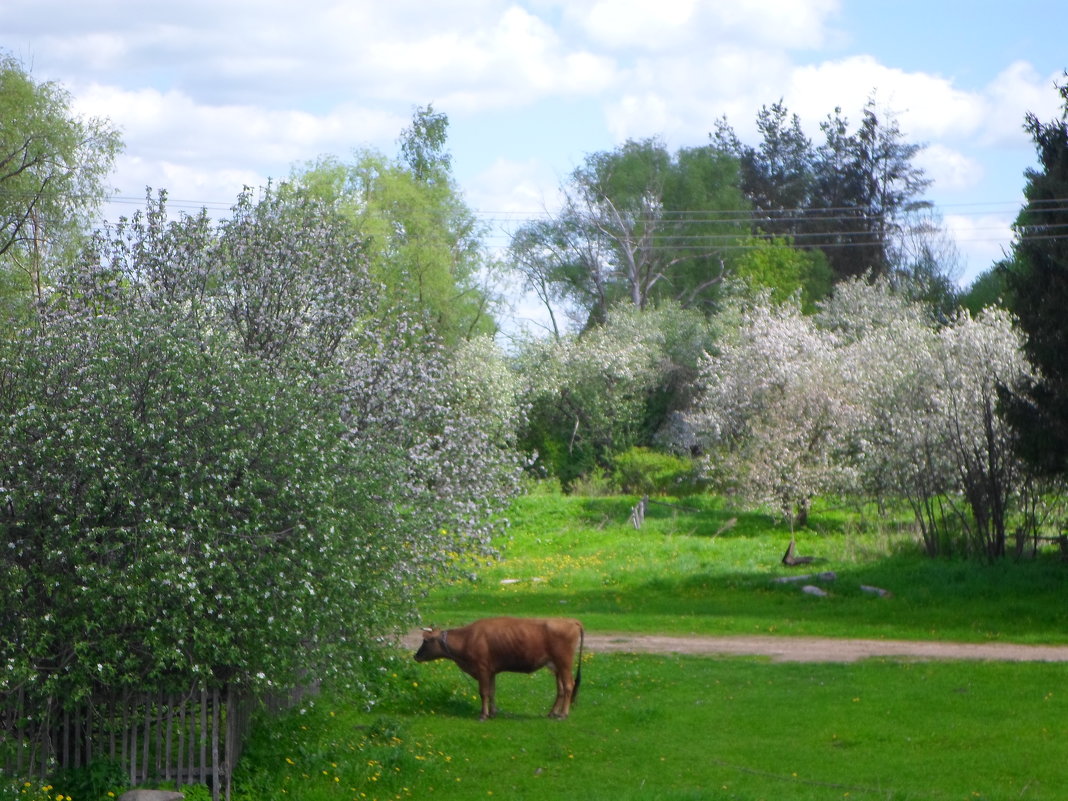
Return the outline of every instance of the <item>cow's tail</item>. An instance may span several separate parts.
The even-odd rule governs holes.
[[[584,640],[584,628],[580,625],[580,643],[578,653],[577,667],[571,697],[571,704],[575,703],[578,693],[581,681],[582,665],[582,659]]]

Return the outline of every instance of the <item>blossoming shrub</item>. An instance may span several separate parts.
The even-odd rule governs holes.
[[[742,310],[737,330],[722,340],[717,354],[707,356],[700,379],[704,391],[689,418],[705,446],[705,473],[719,485],[756,504],[767,504],[803,522],[812,496],[850,484],[851,466],[845,456],[847,420],[855,414],[855,397],[849,390],[848,377],[842,368],[836,337],[815,327],[810,317],[803,316],[796,304],[773,305],[766,296]]]
[[[612,456],[633,447],[652,444],[659,429],[670,419],[671,413],[686,404],[704,350],[714,341],[715,333],[700,312],[666,304],[656,309],[641,310],[625,303],[611,309],[604,324],[557,340],[542,339],[525,343],[516,360],[521,378],[520,397],[530,413],[521,438],[524,447],[537,455],[537,466],[569,488],[577,478],[612,468]]]
[[[707,449],[706,473],[752,502],[772,505],[803,523],[810,498],[821,493],[858,493],[884,500],[903,497],[912,505],[929,553],[959,550],[995,558],[1004,554],[1007,519],[1028,482],[1012,452],[1012,434],[1000,416],[997,401],[998,387],[1012,387],[1031,373],[1018,335],[1006,313],[991,310],[974,317],[966,313],[938,325],[926,308],[897,294],[884,282],[842,283],[817,316],[803,316],[796,304],[771,304],[765,296],[743,309],[737,331],[723,340],[718,353],[707,357],[702,373],[703,393],[688,418]]]
[[[357,683],[381,635],[408,622],[421,588],[461,567],[460,555],[486,551],[521,470],[507,432],[513,411],[506,384],[480,396],[474,390],[496,369],[489,350],[468,359],[442,350],[410,320],[376,318],[358,240],[326,206],[268,193],[257,203],[243,195],[231,220],[215,226],[204,215],[168,220],[162,200],[96,240],[96,250],[58,281],[36,329],[0,344],[0,535],[5,570],[0,573],[0,691],[74,704],[92,694],[180,689],[196,681],[278,687],[310,679]]]

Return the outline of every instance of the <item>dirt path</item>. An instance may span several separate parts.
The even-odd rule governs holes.
[[[673,653],[693,655],[750,655],[767,656],[773,661],[814,662],[849,662],[876,657],[923,660],[945,659],[1011,661],[1068,662],[1068,646],[1026,645],[1003,643],[972,644],[941,642],[800,637],[750,636],[696,637],[635,634],[603,634],[586,632],[585,647],[589,652],[659,653],[664,654]],[[421,632],[415,630],[403,638],[404,645],[415,650],[421,640]]]

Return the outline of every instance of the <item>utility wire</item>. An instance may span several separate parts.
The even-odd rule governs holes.
[[[749,249],[760,246],[760,240],[781,237],[791,239],[794,244],[827,247],[863,247],[882,243],[883,237],[879,231],[851,228],[851,224],[875,225],[893,222],[884,216],[849,206],[810,209],[732,209],[652,210],[628,215],[634,222],[653,221],[674,231],[656,236],[650,248],[665,250]],[[1068,237],[1068,223],[1043,224],[1040,217],[1068,212],[1068,198],[1029,201],[995,201],[945,205],[931,210],[961,216],[988,217],[995,213],[1019,213],[1023,207],[1037,220],[1012,232],[1015,239],[1030,241],[1058,241]],[[502,210],[475,210],[471,213],[483,223],[500,227],[500,231],[488,234],[488,238],[511,240],[508,229],[557,220],[561,215],[547,211]],[[987,224],[954,233],[954,239],[960,243],[1002,242],[1006,239],[1004,226]],[[226,211],[234,207],[232,202],[167,197],[167,208],[183,211]],[[143,206],[145,196],[107,195],[102,198],[104,204],[114,206]],[[685,232],[691,226],[735,227],[739,233]],[[776,229],[755,234],[756,243],[737,242],[738,235],[751,236],[751,229],[760,229],[762,223]],[[33,194],[0,187],[0,198],[31,198]],[[831,230],[804,230],[810,226],[835,223]],[[922,224],[912,228],[894,223],[898,230],[923,230]],[[118,220],[101,218],[100,223],[113,224]],[[68,197],[88,199],[90,195]],[[868,237],[865,241],[856,241],[859,237]],[[943,222],[938,228],[947,229]],[[846,238],[850,241],[834,242]]]

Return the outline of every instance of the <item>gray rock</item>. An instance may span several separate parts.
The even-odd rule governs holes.
[[[118,801],[182,801],[185,797],[183,793],[169,790],[139,789],[134,789],[124,793],[119,797]]]

